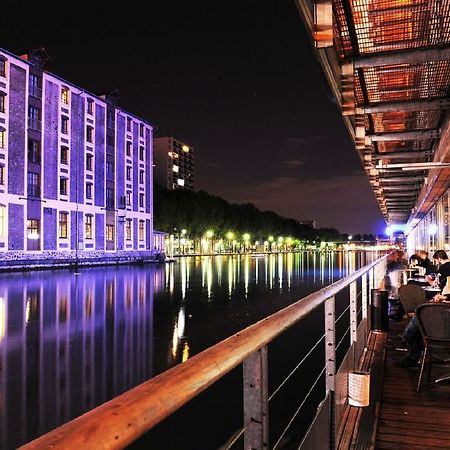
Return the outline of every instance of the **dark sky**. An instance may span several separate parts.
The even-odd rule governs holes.
[[[156,126],[155,136],[172,136],[195,147],[195,187],[239,203],[251,202],[261,209],[270,209],[284,216],[299,219],[315,219],[318,227],[333,227],[348,233],[383,232],[384,223],[367,178],[321,72],[293,0],[159,1],[145,2],[147,13],[141,9],[142,2],[120,2],[118,7],[99,7],[93,4],[77,4],[77,10],[62,5],[46,11],[41,2],[35,11],[26,3],[17,2],[9,6],[0,28],[0,46],[18,55],[31,48],[45,47],[52,58],[48,70],[92,92],[115,88],[119,90],[123,108],[144,118]]]

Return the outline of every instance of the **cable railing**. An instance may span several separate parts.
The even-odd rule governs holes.
[[[243,424],[238,430],[233,432],[222,450],[234,447],[237,442],[243,439],[245,448],[260,449],[277,448],[293,422],[320,381],[325,387],[323,403],[333,397],[336,386],[336,352],[347,337],[350,356],[357,359],[356,342],[362,326],[365,338],[369,330],[368,310],[370,290],[377,286],[386,271],[386,255],[350,275],[303,298],[283,309],[235,334],[174,367],[25,445],[24,449],[47,448],[99,448],[118,449],[126,447],[222,378],[235,368],[242,364],[243,380]],[[274,339],[281,335],[322,305],[324,306],[323,319],[324,332],[269,396],[268,390],[268,347]],[[269,445],[269,403],[313,353],[318,351],[325,354],[324,364],[318,369],[316,377],[285,424],[276,426],[282,430],[281,434],[270,439],[275,444]],[[328,416],[327,430],[322,430],[322,440],[328,440],[328,448],[333,448],[336,430],[340,422],[339,407],[331,400],[331,408],[323,408]],[[335,313],[336,295],[346,294],[348,305],[337,318]],[[349,324],[337,344],[335,326],[348,313]],[[361,319],[358,324],[358,316],[361,312]],[[357,303],[358,298],[361,303],[359,309]],[[341,392],[337,396],[345,395]]]

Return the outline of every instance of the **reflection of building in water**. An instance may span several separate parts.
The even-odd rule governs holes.
[[[2,447],[13,448],[108,400],[153,376],[153,272],[135,270],[101,270],[98,274],[83,272],[78,276],[67,272],[56,275],[35,274],[29,278],[14,274],[15,282],[0,288],[0,428]]]

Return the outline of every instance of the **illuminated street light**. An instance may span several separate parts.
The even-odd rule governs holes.
[[[207,230],[206,233],[206,237],[208,238],[212,238],[214,235],[214,231],[212,230]]]

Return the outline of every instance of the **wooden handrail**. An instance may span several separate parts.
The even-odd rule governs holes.
[[[311,312],[328,298],[335,295],[383,260],[384,256],[352,274],[298,301],[207,349],[184,362],[133,388],[75,419],[24,445],[22,449],[60,448],[65,449],[75,448],[80,449],[115,449],[124,448],[188,402],[241,363],[254,352],[260,349]]]

